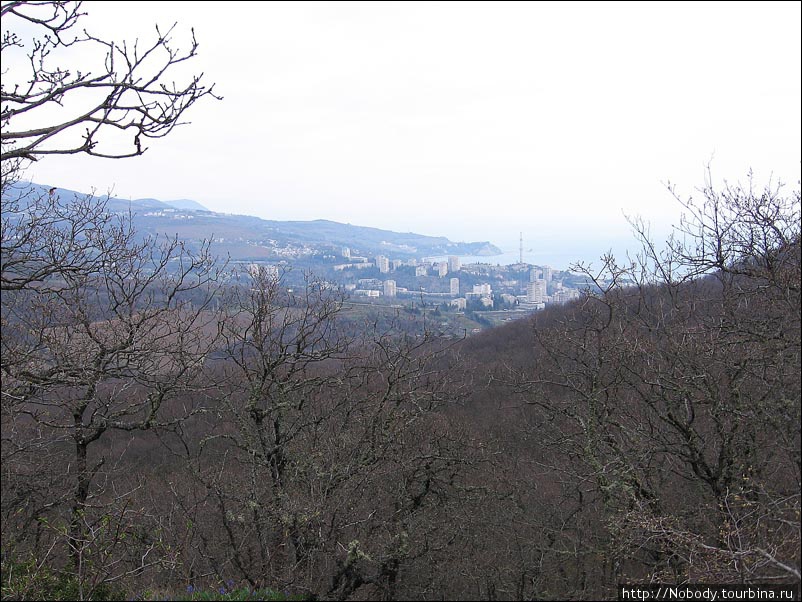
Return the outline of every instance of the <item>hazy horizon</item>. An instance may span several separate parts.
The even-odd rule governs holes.
[[[109,39],[152,41],[156,22],[168,26],[177,21],[174,42],[185,47],[193,26],[200,45],[198,58],[182,66],[188,73],[203,72],[225,100],[201,102],[186,114],[189,121],[134,160],[106,161],[84,157],[47,157],[26,169],[25,178],[70,189],[112,191],[120,198],[193,199],[213,210],[280,220],[324,219],[397,231],[446,236],[452,240],[486,240],[515,251],[521,231],[527,247],[561,255],[575,248],[607,250],[631,239],[627,215],[649,220],[656,238],[662,240],[681,209],[665,187],[670,181],[685,198],[704,185],[709,163],[715,187],[744,180],[753,168],[757,185],[780,180],[794,187],[801,177],[800,3],[408,3],[255,3],[226,5],[167,2],[85,2],[82,26]]]

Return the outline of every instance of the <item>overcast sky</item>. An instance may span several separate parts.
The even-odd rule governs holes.
[[[255,215],[272,219],[328,219],[396,230],[448,236],[453,240],[488,240],[509,248],[522,230],[527,248],[558,247],[566,252],[617,246],[630,230],[623,214],[642,215],[660,232],[677,217],[677,207],[663,185],[669,180],[688,195],[704,183],[705,165],[711,162],[714,180],[742,181],[751,167],[759,182],[781,179],[794,188],[800,177],[800,72],[800,3],[421,3],[86,2],[83,26],[106,38],[152,40],[155,25],[178,22],[177,41],[193,26],[201,46],[195,65],[226,99],[203,102],[187,117],[193,123],[154,143],[144,157],[120,161],[73,157],[44,159],[27,173],[33,181],[81,190],[111,188],[121,198],[195,199],[213,210]]]

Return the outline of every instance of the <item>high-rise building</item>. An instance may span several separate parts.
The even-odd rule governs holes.
[[[395,280],[386,280],[383,284],[383,291],[385,297],[396,297],[397,293],[397,288]]]
[[[435,268],[439,276],[443,277],[448,274],[449,269],[448,268],[448,262],[442,261],[435,264]]]
[[[342,257],[349,259],[350,259],[351,255],[351,252],[349,247],[342,247],[341,253]]]
[[[387,257],[379,255],[381,256],[376,256],[375,260],[375,264],[381,273],[389,273],[389,260]]]
[[[426,276],[427,274],[427,267],[425,266],[416,266],[415,273],[416,277]]]
[[[460,283],[459,278],[450,278],[450,294],[453,296],[459,296],[460,288]]]
[[[527,287],[527,301],[531,303],[544,303],[546,299],[546,280],[538,279],[533,282],[530,282]]]
[[[448,256],[448,268],[450,272],[454,273],[460,271],[461,265],[460,258],[457,256]]]

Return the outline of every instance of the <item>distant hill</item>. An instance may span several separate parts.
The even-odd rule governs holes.
[[[499,248],[487,241],[477,242],[453,242],[447,238],[397,232],[324,220],[302,221],[284,221],[266,220],[252,216],[228,214],[209,211],[197,202],[185,199],[167,202],[151,198],[128,200],[97,194],[97,202],[105,202],[109,211],[132,214],[136,228],[143,234],[176,236],[191,243],[212,238],[217,253],[226,254],[234,260],[296,259],[324,255],[340,255],[342,247],[348,247],[353,255],[372,257],[376,255],[405,258],[445,255],[477,255],[492,256],[502,253]],[[49,194],[51,186],[32,183],[19,183],[6,192],[6,196],[15,195],[24,198]],[[56,187],[54,193],[62,204],[67,205],[84,194],[74,191]]]
[[[181,199],[177,200],[165,201],[165,203],[175,208],[180,209],[186,209],[200,211],[209,211],[206,207],[197,202],[193,200],[187,199]]]
[[[27,203],[38,197],[48,196],[52,193],[58,200],[61,205],[67,206],[77,199],[86,197],[88,193],[83,193],[55,186],[24,182],[19,182],[12,185],[3,192],[4,201],[11,197],[17,198],[20,203],[20,208],[24,209]],[[99,203],[105,202],[108,210],[115,212],[130,211],[139,212],[155,209],[167,209],[172,206],[156,199],[148,198],[133,200],[122,199],[95,191],[91,194]]]

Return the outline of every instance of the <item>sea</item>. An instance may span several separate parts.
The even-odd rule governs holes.
[[[586,249],[578,248],[572,251],[566,251],[550,249],[523,249],[523,262],[531,265],[546,266],[559,270],[568,270],[572,266],[580,263],[597,265],[601,264],[600,256],[611,249]],[[519,263],[521,258],[520,249],[502,248],[502,254],[481,256],[471,255],[458,255],[462,264],[481,263],[495,265],[509,265]],[[425,258],[426,261],[447,261],[448,256],[434,256]],[[619,250],[618,254],[625,254],[625,251]]]

